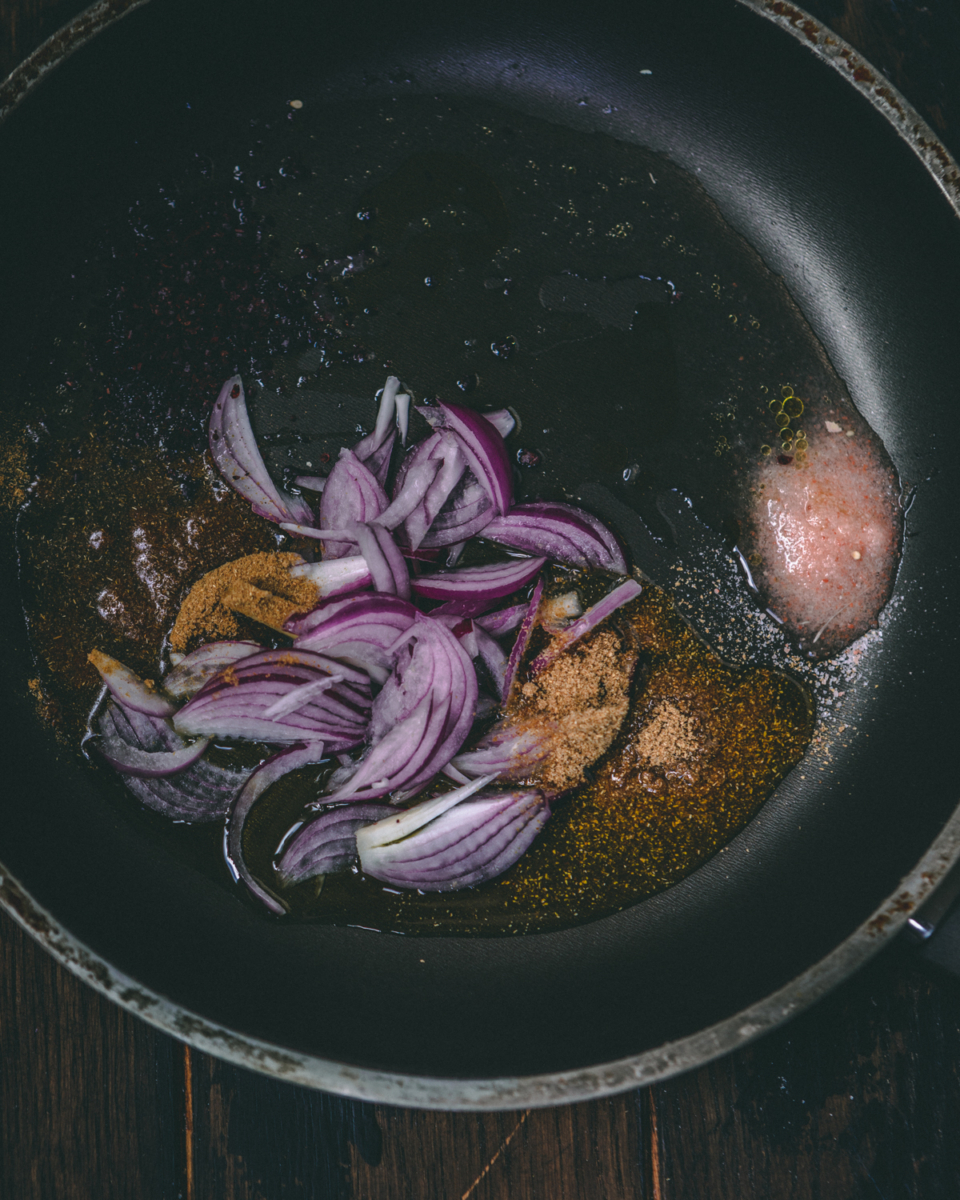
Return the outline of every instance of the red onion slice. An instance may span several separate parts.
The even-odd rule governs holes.
[[[555,637],[550,646],[539,655],[533,662],[530,669],[531,675],[537,674],[619,608],[641,595],[642,587],[636,580],[627,579],[599,602],[590,608],[561,634]]]
[[[410,573],[405,561],[391,534],[386,530],[373,525],[371,530],[387,563],[393,579],[393,590],[402,599],[409,600],[411,594]]]
[[[151,716],[162,718],[171,717],[176,711],[176,704],[146,684],[131,670],[112,657],[98,650],[93,650],[88,655],[88,660],[98,671],[107,687],[116,700],[126,708]]]
[[[257,514],[277,523],[284,521],[309,525],[313,523],[313,512],[302,498],[281,493],[270,477],[256,443],[250,422],[241,377],[237,375],[225,382],[213,407],[208,430],[209,447],[216,466],[229,485],[251,503]]]
[[[372,585],[372,576],[366,560],[361,554],[347,557],[334,558],[315,563],[300,563],[290,568],[291,577],[307,577],[316,584],[323,599],[357,591]]]
[[[500,514],[509,511],[513,497],[513,471],[503,439],[497,429],[480,414],[462,407],[441,402],[437,407],[421,407],[417,409],[434,428],[446,428],[457,434],[461,441],[466,459],[475,476],[484,486]]]
[[[384,819],[398,810],[389,805],[356,803],[329,810],[286,837],[283,851],[276,868],[280,882],[285,886],[290,886],[318,876],[343,870],[351,866],[357,859],[356,833],[362,826]]]
[[[530,637],[535,624],[543,589],[543,582],[541,577],[537,582],[532,594],[527,611],[522,622],[509,657],[507,666],[504,674],[503,697],[509,699],[519,667],[528,646]]]
[[[516,506],[505,515],[494,517],[483,530],[485,538],[531,553],[536,553],[582,568],[597,568],[621,574],[626,574],[626,563],[613,535],[585,511],[572,505],[540,502]]]
[[[294,484],[298,487],[315,492],[319,494],[324,490],[326,483],[326,477],[322,476],[308,475],[299,475],[294,478]]]
[[[327,530],[347,530],[353,522],[368,523],[387,509],[389,501],[378,479],[353,451],[342,449],[338,460],[330,474],[321,497],[319,520],[320,527]],[[331,560],[356,553],[356,544],[349,541],[340,541],[328,537],[324,538],[324,557]]]
[[[273,913],[279,915],[286,911],[286,904],[254,878],[245,864],[242,842],[244,825],[253,805],[269,787],[291,771],[321,762],[324,756],[324,745],[320,743],[295,745],[269,758],[252,773],[239,793],[227,819],[224,832],[224,858],[235,881],[244,883],[251,893]]]
[[[334,659],[352,664],[365,671],[379,683],[385,683],[394,657],[390,649],[399,634],[407,631],[418,617],[418,612],[412,605],[398,597],[381,594],[345,597],[331,602],[305,617],[299,626],[302,631],[295,643],[295,647],[324,653]]]
[[[460,440],[447,431],[437,435],[439,439],[431,454],[431,459],[440,461],[440,468],[424,494],[422,503],[406,517],[405,530],[410,546],[414,549],[418,548],[463,477],[466,470],[466,463]]]
[[[495,428],[502,438],[506,439],[518,426],[518,420],[515,413],[511,409],[506,408],[489,412],[485,412],[480,415]]]
[[[174,727],[178,732],[200,736],[218,736],[278,744],[325,740],[332,753],[360,745],[366,732],[370,702],[368,677],[362,672],[313,652],[296,649],[267,651],[243,660],[210,681],[174,718]],[[328,680],[326,688],[281,715],[267,716],[272,708],[275,714],[280,701],[307,685]],[[328,681],[331,675],[340,675],[343,682]],[[296,699],[304,700],[301,691]]]
[[[397,409],[396,400],[400,385],[398,377],[390,375],[387,379],[380,396],[377,420],[373,432],[358,443],[354,448],[354,452],[360,461],[365,462],[382,449],[387,440],[391,437]]]
[[[478,654],[490,675],[501,699],[505,698],[505,682],[508,663],[508,656],[496,640],[487,633],[479,624],[474,624],[474,636]]]
[[[202,759],[171,777],[143,777],[126,774],[121,775],[124,784],[143,805],[174,821],[186,823],[204,823],[223,818],[237,793],[250,774],[250,770],[217,767]],[[97,722],[101,734],[112,733],[122,741],[145,752],[161,752],[174,750],[185,745],[165,720],[150,717],[110,704]]]
[[[357,830],[356,839],[362,872],[397,886],[425,891],[449,891],[479,884],[504,872],[526,851],[550,815],[549,805],[541,793],[533,791],[475,795],[489,780],[481,780]]]
[[[209,738],[201,738],[191,743],[183,744],[179,749],[147,751],[132,744],[120,736],[115,724],[104,723],[101,727],[101,736],[98,748],[104,759],[120,773],[145,778],[158,778],[176,774],[191,766],[201,758],[209,743]]]
[[[529,608],[529,604],[519,604],[493,612],[475,618],[478,625],[488,633],[495,637],[500,637],[518,627],[521,623]]]
[[[502,722],[492,728],[473,749],[459,754],[452,760],[452,765],[469,777],[488,776],[510,781],[526,779],[552,754],[552,738],[557,734],[557,727],[548,721],[516,726],[510,722]]]
[[[378,540],[370,527],[359,523],[349,523],[346,528],[352,535],[369,568],[374,590],[388,594],[396,594],[396,585],[393,573]]]
[[[495,599],[508,595],[529,583],[540,572],[547,559],[539,557],[513,560],[501,563],[436,572],[421,576],[411,581],[411,586],[416,593],[426,598],[439,600],[460,599]]]
[[[260,652],[265,648],[254,642],[243,640],[233,640],[205,644],[181,659],[173,669],[163,677],[164,690],[176,699],[182,700],[191,697],[215,675],[229,665],[253,654]]]

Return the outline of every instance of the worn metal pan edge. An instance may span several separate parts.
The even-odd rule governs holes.
[[[598,1098],[671,1077],[742,1047],[805,1009],[833,989],[892,940],[960,859],[960,806],[930,847],[894,890],[857,929],[819,962],[762,1000],[697,1033],[638,1054],[569,1072],[488,1079],[444,1078],[383,1072],[306,1055],[235,1032],[173,1003],[120,972],[59,924],[0,863],[0,905],[65,968],[113,1001],[163,1031],[230,1062],[301,1085],[319,1088],[354,1098],[427,1109],[486,1110],[547,1106]],[[785,30],[862,94],[920,160],[955,212],[960,217],[960,167],[924,120],[899,92],[857,51],[805,11],[781,0],[736,0],[740,4]],[[99,0],[50,37],[0,84],[0,122],[41,80],[90,39],[148,0]]]

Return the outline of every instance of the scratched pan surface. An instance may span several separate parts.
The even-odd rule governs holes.
[[[372,4],[350,16],[340,6],[235,4],[211,13],[170,0],[152,0],[85,46],[27,99],[0,131],[5,436],[26,432],[42,453],[61,436],[81,438],[108,412],[117,441],[187,451],[202,444],[203,397],[237,367],[264,381],[253,411],[275,472],[308,466],[365,422],[388,363],[422,394],[455,395],[463,382],[470,402],[515,405],[527,420],[520,441],[541,458],[519,481],[528,494],[558,494],[598,482],[669,541],[651,499],[662,488],[680,488],[719,535],[736,519],[738,452],[762,417],[764,391],[797,372],[848,392],[884,443],[913,497],[895,598],[828,731],[827,749],[807,758],[728,848],[674,888],[621,912],[572,928],[522,936],[420,938],[268,920],[152,832],[40,719],[27,687],[36,670],[23,618],[12,519],[4,522],[3,902],[63,959],[145,1016],[217,1053],[315,1085],[387,1100],[449,1107],[546,1103],[599,1094],[702,1061],[784,1018],[864,960],[903,920],[902,912],[955,858],[952,693],[960,655],[950,598],[958,589],[953,404],[960,365],[952,284],[960,267],[960,223],[944,192],[893,123],[800,38],[740,4],[595,6],[589,22],[557,5],[523,17],[495,5],[455,27],[439,6],[404,14]],[[193,294],[173,268],[216,231],[223,249]],[[217,313],[210,290],[240,295],[255,272],[265,271],[264,306]],[[398,246],[389,272],[377,258],[392,221]],[[620,480],[635,460],[642,468],[631,491]],[[170,269],[169,306],[153,311]],[[443,213],[457,203],[467,215],[455,225]]]

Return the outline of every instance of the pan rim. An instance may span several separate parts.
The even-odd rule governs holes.
[[[63,966],[112,1001],[169,1035],[233,1064],[297,1084],[332,1092],[349,1098],[420,1109],[478,1111],[544,1107],[597,1099],[666,1079],[709,1062],[747,1044],[800,1013],[835,988],[890,942],[960,860],[960,805],[925,854],[874,912],[831,952],[775,992],[710,1027],[638,1054],[576,1070],[519,1077],[449,1078],[386,1072],[299,1053],[228,1029],[173,1002],[122,973],[58,923],[54,915],[38,905],[0,860],[0,906]],[[804,10],[781,0],[736,0],[739,4],[777,25],[834,70],[876,108],[924,165],[955,213],[960,218],[960,166],[922,117],[884,76],[844,40]],[[55,68],[94,36],[149,0],[98,0],[44,42],[0,84],[0,123]]]

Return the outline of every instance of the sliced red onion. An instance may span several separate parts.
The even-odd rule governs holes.
[[[308,578],[316,584],[323,599],[357,591],[372,585],[372,576],[366,560],[363,555],[353,555],[348,557],[327,559],[314,563],[300,563],[290,568],[290,575],[296,578],[303,577]]]
[[[371,528],[365,524],[351,522],[347,526],[353,537],[356,544],[367,563],[375,590],[387,594],[396,594],[396,586],[393,573],[381,547]]]
[[[497,429],[480,414],[462,407],[441,402],[437,407],[421,407],[417,409],[434,428],[446,428],[457,434],[461,440],[465,457],[474,474],[488,492],[499,513],[507,513],[513,502],[513,471],[503,439]]]
[[[390,532],[373,524],[371,530],[387,563],[393,578],[393,591],[403,599],[409,599],[411,594],[410,573],[405,561]]]
[[[412,510],[406,518],[404,528],[410,546],[415,549],[419,547],[466,472],[466,461],[461,441],[451,433],[443,432],[438,435],[438,443],[431,452],[431,460],[439,461],[439,469],[427,488],[420,505]]]
[[[451,707],[450,697],[438,698],[435,703],[432,696],[427,696],[404,718],[396,722],[377,743],[373,745],[346,782],[337,778],[338,789],[325,798],[326,803],[357,798],[370,799],[378,798],[403,787],[409,788],[425,764],[433,762]],[[430,778],[438,769],[431,766]]]
[[[475,627],[471,618],[461,616],[457,614],[440,614],[432,613],[430,617],[439,621],[449,629],[462,645],[468,656],[472,659],[478,658],[479,652]]]
[[[368,523],[387,509],[389,501],[378,479],[353,451],[343,449],[337,462],[327,479],[327,483],[322,494],[319,515],[319,526],[327,530],[344,530],[353,522]],[[324,541],[324,559],[336,559],[356,553],[356,544],[349,541],[339,541],[326,537]]]
[[[252,641],[234,640],[208,643],[182,658],[173,669],[163,677],[164,691],[180,701],[191,697],[210,679],[226,667],[241,659],[261,651],[265,648]]]
[[[238,795],[227,819],[224,832],[224,854],[227,865],[235,881],[242,881],[254,896],[263,902],[270,911],[278,915],[286,911],[286,905],[251,874],[245,863],[242,843],[244,826],[252,806],[269,787],[291,771],[321,762],[324,756],[324,745],[320,743],[294,745],[269,758],[252,773]]]
[[[236,491],[251,503],[256,513],[271,521],[311,525],[314,513],[301,497],[281,493],[271,479],[258,448],[251,428],[241,377],[237,375],[225,382],[213,407],[208,432],[211,455],[222,476]]]
[[[421,544],[429,548],[442,547],[465,541],[481,532],[498,511],[488,493],[471,472],[467,471],[448,502],[437,516]]]
[[[209,738],[201,738],[191,743],[184,743],[179,749],[146,751],[120,736],[115,723],[105,722],[101,727],[101,736],[98,749],[107,762],[122,774],[148,778],[158,778],[173,775],[191,766],[201,758],[209,742]]]
[[[344,681],[344,676],[340,674],[334,674],[321,679],[303,684],[289,692],[264,710],[264,717],[270,719],[284,716],[301,708],[312,698],[335,684]]]
[[[531,553],[539,554],[582,568],[597,568],[621,574],[626,574],[626,563],[613,535],[584,510],[558,502],[538,502],[516,506],[505,515],[494,517],[483,530],[485,538]]]
[[[447,764],[463,743],[473,722],[478,690],[476,674],[466,653],[455,637],[437,621],[422,617],[405,633],[400,635],[394,647],[397,659],[394,671],[373,703],[369,730],[370,748],[349,778],[338,776],[332,782],[337,789],[327,801],[359,798],[373,798],[401,788],[412,795]]]
[[[176,712],[176,705],[168,698],[146,684],[139,676],[112,657],[98,650],[93,650],[88,655],[88,660],[98,671],[107,687],[116,700],[126,708],[152,716],[163,718],[171,716]]]
[[[322,492],[326,484],[326,477],[313,475],[299,475],[294,478],[294,484],[298,487],[318,493]]]
[[[318,876],[344,870],[352,865],[357,859],[356,831],[363,826],[383,819],[398,811],[390,805],[357,803],[338,807],[325,812],[289,835],[277,866],[278,877],[284,886],[290,886]]]
[[[395,400],[396,410],[396,419],[401,441],[401,445],[405,446],[408,433],[411,396],[406,393],[396,394]]]
[[[619,608],[641,595],[642,587],[636,580],[627,579],[595,605],[590,608],[561,634],[555,637],[550,646],[539,655],[533,662],[530,669],[532,675],[537,674]]]
[[[481,414],[484,419],[492,425],[504,439],[512,433],[519,423],[515,413],[510,409],[505,408],[489,412],[485,412]]]
[[[366,461],[383,446],[392,433],[396,412],[396,399],[400,385],[398,377],[390,375],[387,379],[380,396],[377,420],[373,432],[358,443],[354,448],[354,452],[360,461]]]
[[[386,681],[394,657],[390,649],[399,634],[406,632],[418,617],[417,610],[409,603],[397,597],[380,594],[367,594],[333,601],[317,610],[302,620],[296,647],[324,653],[332,658],[352,664],[367,672],[373,679],[382,684]]]
[[[477,653],[486,667],[501,698],[505,698],[505,683],[508,657],[497,641],[492,637],[478,624],[474,624],[474,636],[477,649]]]
[[[393,501],[376,519],[376,523],[390,530],[397,528],[420,505],[441,468],[442,459],[433,457],[432,451],[440,442],[442,436],[438,433],[432,435],[419,444],[403,461],[396,482]]]
[[[520,665],[526,652],[535,623],[543,590],[543,582],[541,577],[537,582],[532,594],[527,612],[522,621],[510,655],[504,675],[503,696],[508,700]]]
[[[461,752],[451,761],[454,767],[469,777],[488,776],[511,781],[527,778],[550,756],[553,748],[553,740],[558,731],[556,726],[547,721],[517,725],[507,721],[494,726],[472,750]]]
[[[506,562],[432,573],[412,580],[411,585],[414,591],[425,598],[441,600],[458,599],[495,599],[508,595],[529,583],[540,572],[547,559],[539,557],[510,560]]]
[[[472,795],[484,781],[479,781],[418,805],[397,816],[391,816],[358,830],[356,837],[362,871],[392,885],[424,891],[450,891],[476,885],[502,874],[526,851],[550,815],[549,804],[539,791],[528,791]]]
[[[216,736],[280,744],[307,741],[326,741],[332,753],[361,744],[366,730],[370,703],[369,680],[364,673],[308,650],[269,650],[243,660],[211,680],[175,717],[174,726],[177,732],[201,736]],[[313,694],[294,710],[272,718],[266,713],[282,699],[307,684],[318,682],[336,674],[343,676],[343,682],[331,683],[320,694]]]
[[[203,823],[223,818],[234,798],[250,774],[250,770],[217,767],[202,759],[173,776],[152,778],[125,774],[121,776],[125,785],[143,805],[176,822]],[[174,751],[185,744],[165,720],[147,716],[110,704],[100,717],[98,725],[101,734],[111,733],[127,744],[144,752],[157,753]]]
[[[500,637],[511,631],[520,625],[529,608],[529,603],[515,605],[476,617],[476,623],[488,633],[495,637]]]

